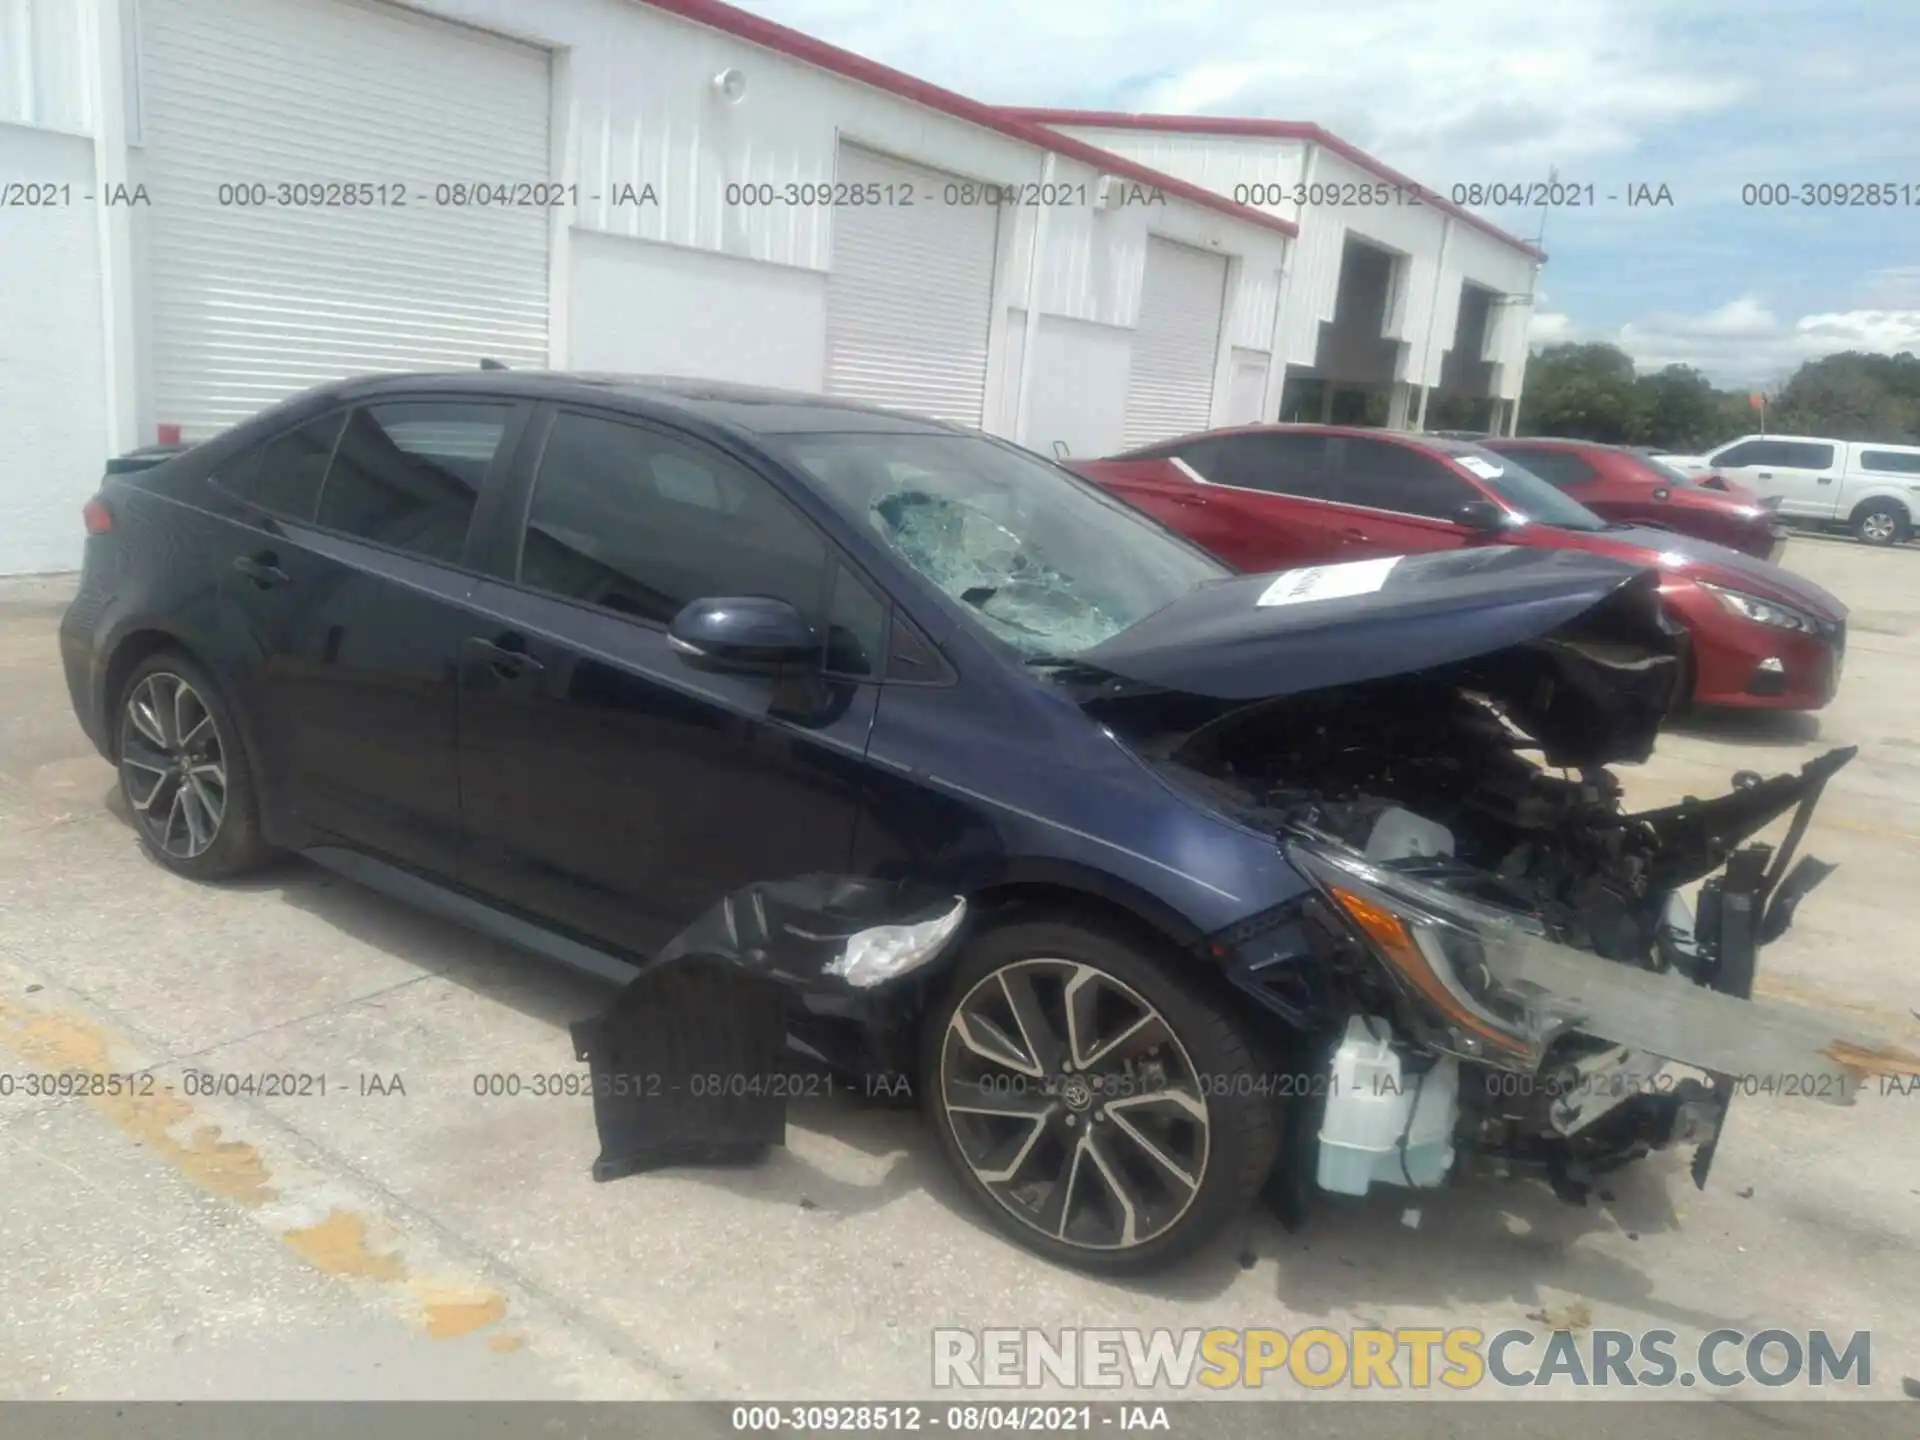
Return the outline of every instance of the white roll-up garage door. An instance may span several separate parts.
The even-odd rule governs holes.
[[[154,418],[195,438],[223,427],[294,391],[349,374],[471,366],[490,355],[514,367],[547,364],[548,211],[514,188],[550,179],[548,52],[367,0],[143,0],[139,7],[148,215]]]
[[[958,178],[909,165],[854,146],[839,147],[837,179],[845,184],[878,185],[881,204],[840,206],[833,213],[828,305],[827,392],[976,427],[983,422],[998,221],[993,205],[946,205],[942,195]],[[885,203],[889,197],[913,196],[913,204]]]
[[[1226,258],[1157,237],[1148,238],[1138,325],[1133,340],[1125,423],[1125,442],[1130,448],[1209,427],[1226,283]]]

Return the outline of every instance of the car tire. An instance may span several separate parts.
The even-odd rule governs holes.
[[[1855,538],[1872,545],[1889,546],[1904,543],[1910,532],[1910,518],[1906,510],[1896,502],[1887,500],[1869,501],[1857,509],[1851,518],[1850,529]]]
[[[927,1013],[921,1048],[923,1096],[945,1157],[962,1184],[1000,1232],[1032,1252],[1069,1267],[1107,1275],[1139,1274],[1171,1264],[1229,1226],[1255,1199],[1275,1160],[1281,1108],[1258,1078],[1256,1042],[1206,986],[1177,976],[1174,953],[1158,956],[1096,922],[1031,918],[989,929],[969,941]],[[1050,1033],[1036,1045],[1020,1015]],[[1081,1023],[1070,1031],[1064,1020],[1070,1000]]]
[[[143,846],[153,859],[175,873],[200,881],[225,880],[260,866],[272,853],[260,829],[255,785],[239,728],[216,683],[203,667],[181,651],[167,650],[147,656],[134,667],[116,698],[113,733],[120,788]]]

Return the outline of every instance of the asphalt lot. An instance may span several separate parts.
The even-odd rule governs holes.
[[[1040,1264],[978,1225],[912,1113],[815,1101],[794,1110],[787,1149],[761,1168],[589,1181],[596,1141],[587,1100],[476,1097],[474,1076],[576,1071],[565,1026],[603,1006],[607,990],[292,861],[240,886],[199,889],[144,860],[103,763],[71,718],[53,641],[66,581],[0,581],[0,1294],[0,1398],[931,1397],[930,1326],[1440,1326],[1872,1331],[1874,1395],[1892,1397],[1920,1362],[1920,1095],[1865,1093],[1852,1109],[1758,1095],[1737,1101],[1709,1190],[1698,1194],[1675,1158],[1618,1176],[1606,1200],[1574,1209],[1532,1183],[1486,1178],[1418,1198],[1419,1228],[1403,1225],[1404,1191],[1328,1205],[1301,1234],[1258,1216],[1188,1267],[1137,1285],[1100,1282]],[[1712,718],[1666,738],[1652,763],[1623,772],[1636,802],[1722,791],[1735,769],[1786,769],[1836,743],[1859,743],[1862,755],[1831,786],[1806,843],[1841,866],[1764,958],[1762,991],[1855,1012],[1893,1040],[1920,1042],[1914,930],[1920,911],[1920,554],[1796,536],[1786,559],[1854,608],[1846,679],[1836,704],[1816,717]],[[27,1095],[27,1076],[147,1069],[175,1081],[173,1094],[87,1098]],[[325,1076],[327,1093],[271,1098],[185,1096],[185,1071]],[[1742,1401],[1808,1393],[1742,1389]]]

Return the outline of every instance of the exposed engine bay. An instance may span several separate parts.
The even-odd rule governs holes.
[[[1581,951],[1667,983],[1619,1002],[1622,1013],[1694,997],[1744,1000],[1751,990],[1757,946],[1785,929],[1799,900],[1832,869],[1809,856],[1787,870],[1820,788],[1854,753],[1838,749],[1791,776],[1736,775],[1730,794],[1630,813],[1617,776],[1598,764],[1558,771],[1497,702],[1450,677],[1430,674],[1234,705],[1165,694],[1114,699],[1101,716],[1166,775],[1254,828],[1346,848],[1359,862],[1528,926],[1562,956]],[[1583,1200],[1594,1177],[1670,1144],[1696,1145],[1695,1179],[1702,1184],[1736,1077],[1685,1057],[1686,1044],[1644,1029],[1609,1033],[1609,1002],[1565,994],[1592,982],[1575,969],[1540,1051],[1504,1056],[1436,1018],[1419,985],[1384,984],[1369,943],[1329,905],[1317,905],[1323,1006],[1314,1129],[1299,1136],[1291,1170],[1317,1176],[1321,1188],[1363,1194],[1371,1183],[1441,1184],[1459,1148],[1541,1171],[1565,1199]],[[1478,952],[1462,966],[1466,1004],[1501,988]],[[1749,838],[1796,807],[1799,811],[1780,851]],[[1747,1015],[1714,1013],[1688,1022],[1707,1029],[1745,1028]],[[1537,971],[1511,984],[1554,1006]],[[1697,920],[1681,891],[1702,881]],[[1297,1192],[1281,1213],[1304,1207]]]
[[[1397,679],[1237,707],[1201,725],[1145,739],[1143,749],[1248,823],[1278,832],[1305,826],[1339,838],[1379,859],[1428,859],[1431,873],[1487,902],[1537,914],[1559,942],[1658,970],[1684,957],[1659,943],[1668,894],[1717,870],[1741,842],[1799,802],[1802,786],[1741,775],[1732,795],[1633,815],[1623,808],[1620,781],[1603,766],[1556,774],[1538,762],[1539,748],[1489,700],[1442,682]],[[1445,850],[1402,816],[1379,828],[1397,810],[1446,832]],[[1411,847],[1395,855],[1396,835],[1405,835]]]

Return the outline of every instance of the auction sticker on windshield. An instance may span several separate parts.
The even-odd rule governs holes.
[[[1378,592],[1384,586],[1387,576],[1403,557],[1394,556],[1292,570],[1280,574],[1258,598],[1257,606],[1268,607],[1350,597]]]
[[[1457,463],[1483,480],[1491,480],[1497,478],[1504,473],[1504,468],[1474,455],[1455,456]]]

